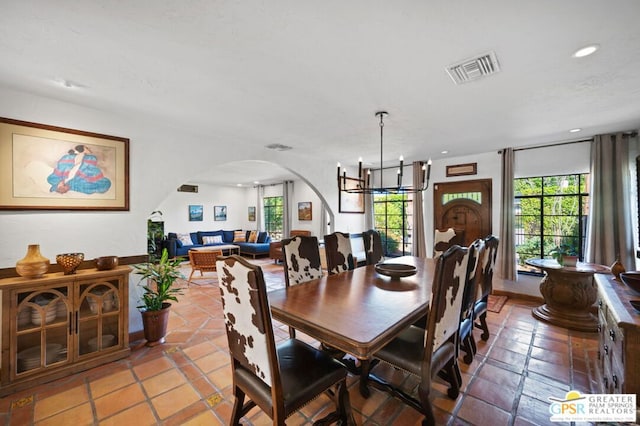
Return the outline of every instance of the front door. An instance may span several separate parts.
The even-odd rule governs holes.
[[[464,231],[464,244],[468,245],[478,238],[484,238],[492,233],[491,213],[492,209],[492,183],[491,179],[474,180],[445,183],[438,183],[434,185],[434,225],[436,229],[443,230],[453,228],[457,231]]]

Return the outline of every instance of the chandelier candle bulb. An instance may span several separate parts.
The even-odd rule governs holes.
[[[338,184],[340,180],[341,165],[338,161],[337,166],[337,174]]]
[[[427,182],[429,181],[430,177],[430,176],[432,161],[430,157],[427,163]]]
[[[399,169],[399,173],[402,177],[403,173],[403,162],[404,160],[402,154],[399,158],[400,164]]]
[[[362,179],[362,157],[359,157],[358,161],[358,165],[359,169],[358,174],[359,179]]]
[[[401,169],[398,169],[397,172],[397,186],[400,187],[401,187],[402,180],[402,176]]]
[[[371,170],[369,169],[368,168],[367,175],[366,187],[369,187],[370,186]]]

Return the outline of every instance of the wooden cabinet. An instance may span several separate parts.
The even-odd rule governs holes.
[[[599,341],[597,367],[597,377],[601,393],[617,393],[640,394],[640,358],[637,353],[640,349],[640,316],[627,301],[634,299],[640,299],[640,295],[635,294],[623,283],[615,280],[613,275],[595,274],[598,290],[598,323]]]
[[[127,356],[130,352],[128,337],[128,279],[131,268],[124,266],[109,271],[99,271],[95,269],[81,270],[71,276],[53,272],[40,279],[12,278],[0,280],[0,289],[2,293],[2,369],[0,373],[0,395],[4,395]]]

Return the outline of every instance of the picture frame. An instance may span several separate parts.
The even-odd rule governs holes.
[[[350,193],[341,189],[338,191],[339,199],[339,213],[355,213],[364,214],[364,193]],[[364,183],[362,180],[354,178],[344,177],[340,177],[340,188],[353,189]]]
[[[0,117],[0,210],[106,210],[129,211],[129,139],[120,137]]]
[[[248,221],[252,221],[250,222],[256,221],[256,207],[254,206],[249,206],[248,209]]]
[[[298,202],[298,220],[303,221],[311,221],[312,219],[312,202],[308,201],[309,202]]]
[[[189,221],[203,221],[203,205],[189,205],[188,209],[189,217]]]
[[[226,221],[227,219],[227,207],[225,206],[214,206],[214,221]]]
[[[473,175],[477,175],[477,163],[468,163],[464,164],[460,164],[456,165],[446,166],[446,176],[449,177],[458,176]]]

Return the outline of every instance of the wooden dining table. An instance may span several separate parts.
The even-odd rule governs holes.
[[[384,263],[400,263],[416,266],[416,275],[395,279],[379,274],[371,264],[338,274],[330,275],[298,285],[269,292],[268,297],[273,318],[326,344],[357,357],[362,362],[362,372],[367,371],[372,355],[397,336],[402,330],[427,314],[430,300],[432,283],[435,270],[435,259],[405,256],[389,259]],[[368,397],[367,377],[360,377],[360,392]]]

